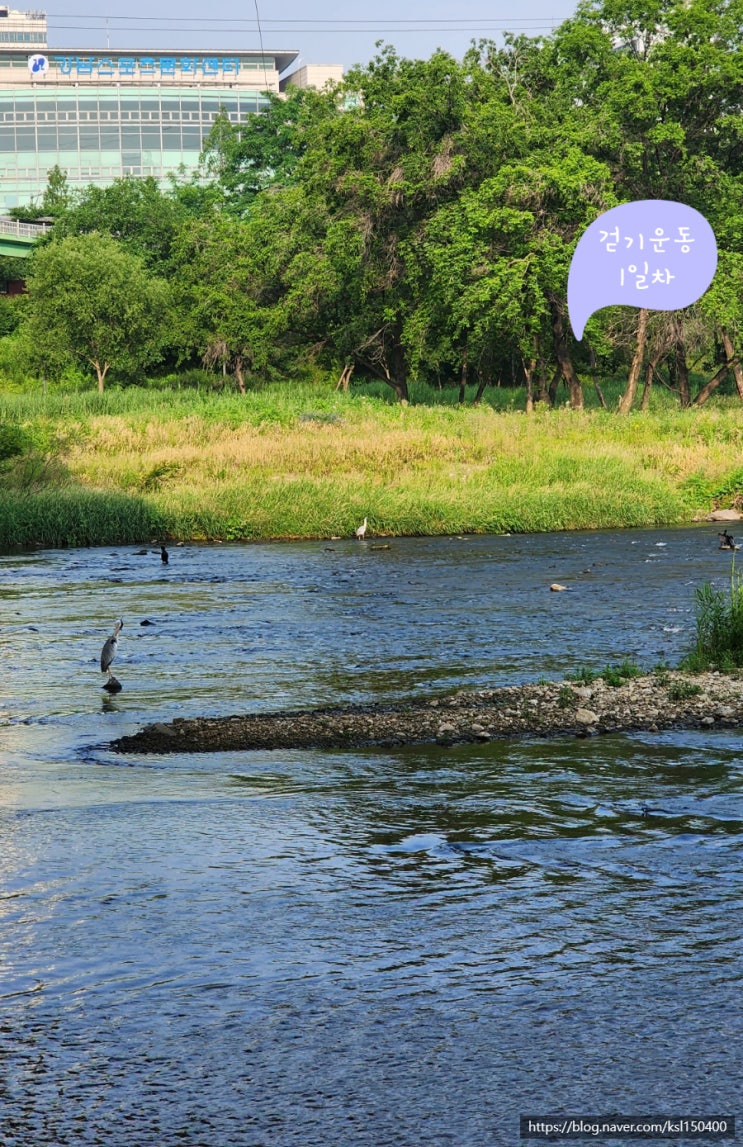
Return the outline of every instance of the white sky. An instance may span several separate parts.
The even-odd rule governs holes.
[[[378,0],[373,4],[338,3],[331,0],[257,0],[265,49],[298,49],[305,63],[365,63],[375,54],[375,41],[391,42],[402,56],[427,57],[439,46],[460,58],[472,39],[486,38],[499,40],[501,30],[539,34],[548,32],[575,10],[575,0],[490,0],[397,0]],[[138,48],[166,51],[187,48],[197,50],[234,50],[260,47],[254,0],[228,0],[200,4],[193,0],[133,0],[112,4],[105,0],[53,0],[43,8],[47,12],[50,50],[77,48],[95,51]],[[10,6],[24,11],[32,5],[15,0]]]

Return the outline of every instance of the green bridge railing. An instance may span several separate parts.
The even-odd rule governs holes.
[[[22,258],[26,257],[37,240],[49,230],[51,224],[45,223],[23,223],[12,219],[0,217],[0,255]]]

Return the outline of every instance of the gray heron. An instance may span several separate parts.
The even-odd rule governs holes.
[[[107,639],[102,649],[100,662],[101,668],[101,672],[108,673],[108,681],[112,680],[111,666],[116,655],[118,643],[118,635],[123,626],[123,620],[119,619],[114,626],[113,634]]]

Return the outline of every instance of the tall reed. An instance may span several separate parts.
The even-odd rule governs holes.
[[[717,589],[709,581],[696,589],[696,638],[693,646],[682,662],[682,667],[694,672],[700,672],[712,668],[729,671],[743,666],[743,579],[736,571],[733,556],[729,585],[726,589]]]

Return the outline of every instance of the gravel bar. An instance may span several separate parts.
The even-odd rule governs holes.
[[[505,687],[496,690],[460,691],[450,696],[391,707],[361,706],[187,719],[149,725],[136,734],[115,740],[109,747],[121,753],[163,754],[266,749],[335,749],[398,745],[474,743],[518,737],[545,737],[673,728],[733,727],[743,725],[743,674],[710,673],[691,676],[676,671],[634,678],[615,688],[598,679],[586,685],[573,681]]]

